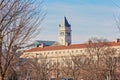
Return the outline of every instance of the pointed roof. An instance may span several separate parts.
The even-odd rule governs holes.
[[[64,15],[61,25],[62,26],[70,27],[71,26],[68,22],[68,21]]]

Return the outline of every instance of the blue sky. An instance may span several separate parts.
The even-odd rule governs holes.
[[[42,29],[38,37],[37,36],[37,40],[50,40],[57,41],[58,39],[58,26],[61,22],[63,18],[63,16],[67,16],[66,17],[68,21],[71,25],[72,29],[72,43],[83,43],[87,41],[88,39],[92,37],[105,38],[111,41],[114,41],[115,39],[120,37],[120,33],[117,28],[115,20],[115,17],[119,17],[118,16],[120,13],[120,8],[119,8],[114,4],[115,3],[118,5],[120,4],[120,0],[49,0],[44,0],[44,7],[43,7],[47,14],[44,20],[41,25]],[[113,4],[113,1],[115,2]]]

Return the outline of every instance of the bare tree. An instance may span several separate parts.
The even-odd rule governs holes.
[[[78,80],[81,79],[81,71],[82,71],[82,66],[84,65],[82,64],[81,60],[82,58],[81,58],[82,56],[79,55],[71,55],[70,57],[66,57],[63,59],[64,60],[64,66],[63,67],[64,67],[62,71],[64,75],[65,75],[67,78],[71,78],[75,80]],[[80,64],[79,63],[80,63]],[[78,65],[79,64],[79,65]]]
[[[117,49],[110,47],[111,45],[108,41],[107,43],[105,39],[103,39],[93,38],[90,42],[87,47],[86,52],[89,56],[89,60],[90,62],[88,70],[90,73],[90,74],[94,72],[95,75],[90,75],[91,78],[99,80],[102,80],[109,77],[109,80],[114,80],[116,79],[115,72],[115,71],[117,68],[118,61],[119,57],[118,59],[119,55],[117,53]]]
[[[36,80],[49,80],[51,77],[51,71],[53,70],[53,66],[51,60],[50,60],[46,57],[48,56],[38,55],[37,56],[31,59],[27,59],[27,60],[23,62],[26,62],[22,65],[24,66],[21,66],[21,71],[20,69],[21,74],[20,75],[21,79],[20,80],[22,80],[23,79],[24,80],[24,79],[29,80],[29,79]],[[24,74],[25,73],[27,74]]]
[[[88,44],[86,44],[86,48],[84,50],[84,56],[83,54],[77,55],[72,55],[70,60],[66,59],[65,60],[66,67],[67,69],[63,68],[65,69],[64,72],[67,76],[71,76],[72,73],[72,77],[76,80],[81,80],[79,79],[88,80],[105,80],[103,79],[111,80],[115,80],[116,78],[116,71],[119,67],[119,63],[120,59],[119,57],[119,53],[117,53],[117,49],[113,47],[111,47],[111,43],[110,43],[105,39],[91,38],[93,39],[90,39]]]
[[[36,6],[35,0],[1,0],[0,3],[0,80],[5,80],[9,76],[8,71],[11,71],[9,70],[14,69],[13,66],[14,61],[15,63],[16,50],[27,41],[30,40],[33,35],[35,35],[37,29],[44,17],[44,13],[42,13],[41,8],[41,3],[39,4],[40,6]]]
[[[56,80],[60,80],[62,77],[62,73],[61,72],[62,66],[61,68],[62,64],[60,63],[62,63],[60,59],[59,57],[58,59],[58,56],[53,60],[52,65],[53,65],[52,68],[53,66],[52,73],[52,78]]]
[[[103,64],[105,64],[106,72],[107,79],[111,80],[115,80],[116,78],[116,71],[119,67],[119,59],[120,61],[119,54],[118,55],[117,50],[113,48],[110,48],[106,50],[103,56],[103,60],[102,58]]]

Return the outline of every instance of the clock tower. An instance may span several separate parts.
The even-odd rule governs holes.
[[[71,43],[71,26],[68,22],[66,18],[67,17],[63,17],[63,20],[61,24],[59,24],[59,28],[58,37],[58,41],[60,45],[72,44]]]

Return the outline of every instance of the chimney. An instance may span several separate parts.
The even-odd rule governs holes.
[[[118,37],[117,39],[117,43],[120,42],[120,39]]]
[[[67,42],[64,44],[67,46],[71,45]]]
[[[45,47],[44,43],[40,43],[42,44],[38,47],[44,48]]]

